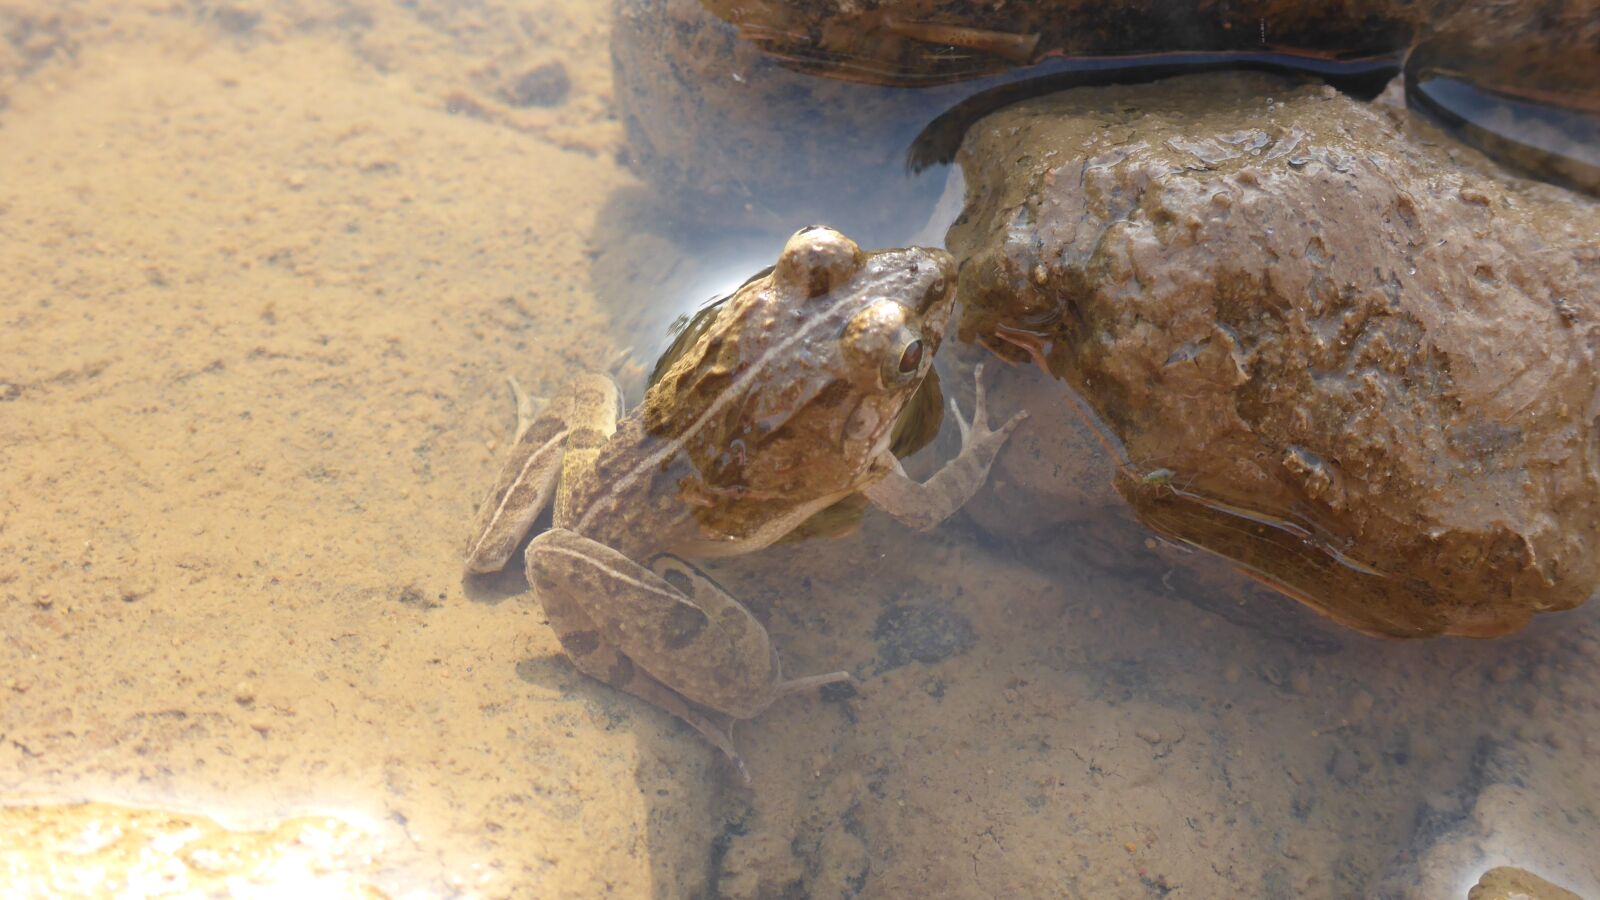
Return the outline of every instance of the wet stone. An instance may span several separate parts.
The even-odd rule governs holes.
[[[1017,104],[978,122],[960,150],[969,202],[947,238],[961,265],[962,334],[1026,361],[1031,354],[1080,395],[1122,452],[1113,477],[1117,493],[1143,524],[1171,541],[1205,547],[1349,627],[1387,636],[1494,636],[1520,629],[1536,612],[1572,608],[1588,598],[1600,577],[1600,462],[1592,450],[1600,423],[1600,384],[1591,358],[1600,339],[1600,203],[1583,195],[1513,177],[1419,121],[1316,87],[1262,74],[1175,78],[1156,85],[1070,91]],[[1029,447],[1029,430],[1052,417],[1074,420],[1082,413],[1062,403],[1034,408],[1012,447]],[[1063,452],[1063,466],[1107,466]],[[996,472],[1021,474],[1002,457]]]
[[[222,4],[212,9],[209,14],[212,21],[225,31],[235,34],[246,34],[254,30],[260,23],[262,16],[259,11],[235,4]]]
[[[1579,895],[1556,885],[1523,869],[1510,866],[1500,866],[1485,872],[1474,887],[1468,891],[1468,900],[1579,900]]]
[[[557,60],[540,66],[526,72],[504,91],[505,99],[514,106],[525,107],[554,107],[565,103],[570,93],[571,83],[565,66]]]

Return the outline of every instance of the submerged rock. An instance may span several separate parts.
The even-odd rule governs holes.
[[[1456,0],[1233,0],[1229,3],[1140,0],[1107,3],[1090,0],[1035,0],[1009,3],[990,0],[808,0],[802,3],[767,0],[703,0],[705,7],[739,29],[742,36],[789,67],[838,79],[902,85],[922,85],[979,77],[1053,57],[1121,56],[1182,51],[1275,53],[1327,60],[1384,54],[1426,42],[1440,44],[1449,54],[1492,59],[1493,82],[1596,96],[1595,64],[1600,61],[1600,20],[1592,0],[1498,0],[1493,4]]]
[[[1581,900],[1578,895],[1525,870],[1510,866],[1499,866],[1484,873],[1477,883],[1468,893],[1468,900]]]
[[[963,336],[1036,358],[1079,393],[1105,430],[1117,463],[1116,488],[1144,523],[1166,537],[1213,551],[1346,625],[1376,634],[1493,636],[1516,630],[1536,612],[1582,604],[1600,578],[1600,380],[1593,363],[1600,346],[1600,203],[1559,189],[1508,179],[1478,157],[1411,134],[1388,113],[1320,87],[1300,87],[1266,75],[1177,78],[1154,86],[1068,92],[1014,106],[978,123],[961,150],[969,204],[948,238],[962,265]]]

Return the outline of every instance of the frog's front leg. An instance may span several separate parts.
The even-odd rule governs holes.
[[[1026,411],[1018,412],[999,428],[992,430],[988,427],[985,408],[985,392],[982,380],[983,366],[976,366],[976,395],[973,419],[970,425],[962,418],[953,400],[950,404],[961,433],[962,448],[958,455],[947,463],[926,482],[920,483],[907,476],[898,459],[888,452],[879,464],[887,471],[885,475],[862,490],[872,503],[910,526],[923,530],[931,529],[959,510],[983,484],[1000,449],[1011,433],[1028,416]]]
[[[701,573],[674,557],[661,556],[650,569],[603,544],[566,529],[553,529],[538,536],[527,548],[527,575],[570,657],[582,671],[657,704],[689,722],[737,762],[725,727],[682,703],[682,699],[737,719],[753,717],[785,694],[851,678],[846,671],[786,681],[766,630],[747,609]],[[664,698],[659,689],[664,686],[672,696]]]

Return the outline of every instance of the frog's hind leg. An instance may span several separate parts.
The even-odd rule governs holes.
[[[469,575],[496,572],[503,568],[545,508],[554,502],[556,524],[571,516],[568,499],[576,473],[590,466],[599,448],[614,431],[621,414],[621,398],[614,382],[604,375],[587,374],[576,377],[570,387],[535,416],[533,403],[514,378],[508,378],[516,403],[518,423],[511,449],[496,482],[479,507],[466,553],[465,569]]]
[[[555,409],[547,409],[544,416],[534,417],[532,403],[514,379],[508,378],[517,405],[518,425],[509,453],[492,488],[485,496],[476,513],[465,557],[465,569],[468,574],[485,574],[502,569],[552,497],[561,469],[569,429],[566,415]],[[555,402],[551,407],[571,406]]]
[[[543,602],[569,603],[580,608],[605,642],[617,648],[658,681],[698,705],[738,718],[754,717],[782,695],[808,687],[849,679],[847,672],[784,683],[777,656],[764,627],[744,607],[699,572],[671,556],[657,557],[653,571],[606,545],[558,527],[537,537],[527,551],[528,578]]]
[[[506,380],[515,400],[517,419],[517,426],[513,440],[513,444],[520,443],[525,435],[536,419],[534,401],[525,391],[515,377],[507,375]]]
[[[712,579],[678,557],[665,554],[654,558],[649,569],[665,580],[690,602],[709,615],[714,614],[729,620],[736,616],[750,616],[747,610]],[[846,682],[854,684],[855,680],[848,671],[840,671],[790,679],[782,679],[781,666],[775,650],[769,649],[774,680],[763,705],[767,705],[781,697],[804,692],[832,684]],[[766,630],[751,618],[751,622],[760,632],[763,642],[767,640]]]
[[[732,737],[732,718],[724,714],[701,710],[636,666],[629,657],[603,638],[600,631],[580,606],[569,599],[553,593],[541,593],[540,600],[551,626],[557,634],[565,653],[579,671],[646,701],[686,722],[723,753],[746,784],[750,783],[750,777],[742,759],[735,748]]]

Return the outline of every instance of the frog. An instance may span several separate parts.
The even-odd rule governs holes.
[[[866,252],[837,229],[813,225],[789,237],[772,268],[752,278],[680,335],[635,409],[626,411],[616,382],[602,373],[582,373],[539,413],[518,388],[518,428],[498,478],[478,509],[464,561],[468,576],[503,570],[547,506],[552,526],[528,542],[523,557],[529,585],[574,668],[680,718],[722,752],[746,783],[750,777],[733,743],[732,723],[755,717],[780,698],[854,679],[847,670],[788,678],[766,628],[749,610],[693,563],[763,550],[838,503],[858,497],[914,528],[930,530],[961,508],[983,483],[1000,447],[1027,415],[1020,411],[996,429],[987,424],[981,369],[970,423],[951,402],[962,448],[924,482],[910,477],[891,447],[897,424],[929,377],[954,307],[955,263],[945,250],[917,247]]]

